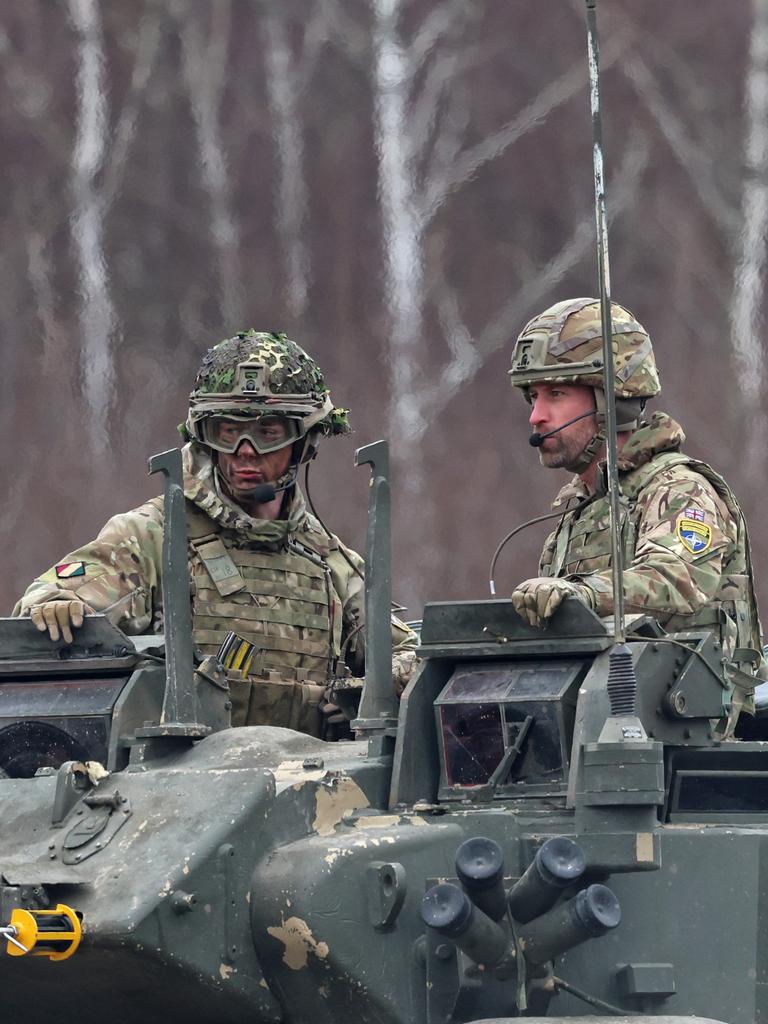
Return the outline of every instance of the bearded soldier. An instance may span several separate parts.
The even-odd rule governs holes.
[[[316,735],[320,728],[319,701],[337,671],[363,672],[363,561],[308,512],[296,479],[300,465],[314,457],[320,437],[349,431],[345,410],[335,409],[319,367],[300,346],[282,334],[248,331],[215,345],[204,357],[190,399],[183,454],[194,641],[203,654],[237,649],[230,676],[233,725],[283,725]],[[128,635],[162,631],[161,562],[164,500],[157,497],[137,509],[110,519],[96,540],[71,553],[33,582],[13,612],[31,617],[37,628],[68,642],[88,612],[103,612]],[[414,635],[403,624],[393,619],[394,683],[401,690],[413,665]]]
[[[760,629],[745,520],[731,488],[715,470],[679,451],[685,436],[680,426],[664,412],[644,416],[645,403],[661,390],[650,337],[629,311],[613,302],[612,316],[625,607],[628,613],[647,613],[671,631],[710,626],[719,633],[730,692],[730,713],[723,727],[730,736],[741,708],[751,709],[755,679],[764,677]],[[512,384],[522,390],[531,407],[532,443],[539,448],[541,464],[577,474],[558,494],[553,507],[562,509],[562,518],[545,543],[537,577],[522,582],[511,595],[516,610],[530,625],[543,626],[565,597],[577,598],[603,617],[613,614],[610,521],[605,469],[605,409],[600,302],[590,297],[559,302],[529,322],[517,339],[510,372]]]

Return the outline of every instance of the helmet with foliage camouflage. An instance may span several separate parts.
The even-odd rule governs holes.
[[[514,386],[526,389],[536,383],[577,383],[604,390],[601,313],[599,300],[592,298],[578,298],[557,303],[532,319],[519,335],[512,358],[511,381]],[[647,399],[659,393],[660,385],[651,342],[647,332],[628,310],[616,303],[611,303],[615,383],[615,394],[618,399]]]
[[[205,354],[191,394],[186,429],[189,436],[200,443],[221,451],[233,451],[245,437],[262,453],[305,439],[298,460],[303,462],[313,456],[318,436],[345,433],[350,430],[346,410],[334,408],[321,371],[313,359],[296,343],[283,334],[250,330],[218,343]]]

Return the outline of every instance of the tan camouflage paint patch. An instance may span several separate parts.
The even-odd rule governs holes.
[[[283,962],[291,969],[297,971],[306,968],[310,951],[318,958],[323,960],[328,956],[329,950],[327,943],[316,940],[306,922],[297,917],[291,917],[283,920],[281,925],[267,928],[269,934],[284,944]]]
[[[636,837],[636,855],[638,863],[648,863],[654,861],[654,838],[652,833],[638,833]]]
[[[346,777],[338,779],[334,779],[331,786],[319,786],[316,795],[316,811],[313,827],[319,836],[329,836],[333,834],[336,827],[345,816],[356,810],[368,807],[370,802],[358,785],[351,778]]]

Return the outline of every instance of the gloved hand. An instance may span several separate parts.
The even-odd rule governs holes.
[[[511,597],[516,612],[531,626],[542,627],[553,614],[566,597],[575,597],[591,608],[593,605],[589,589],[567,580],[555,577],[540,577],[527,580],[518,585]]]
[[[392,663],[392,677],[395,694],[399,698],[408,684],[418,663],[418,659],[415,652],[411,650],[406,650],[393,655]]]
[[[331,688],[329,688],[321,700],[318,706],[325,727],[335,727],[348,724],[349,719],[342,708],[327,698]]]
[[[52,600],[30,607],[29,612],[30,618],[40,632],[47,630],[52,641],[58,641],[60,637],[67,643],[73,643],[72,629],[82,626],[85,614],[94,611],[91,607],[79,600]]]
[[[321,718],[320,738],[329,741],[353,738],[350,723],[356,715],[357,707],[362,691],[363,679],[351,678],[337,679],[326,688],[318,706]],[[351,703],[344,698],[351,698]]]

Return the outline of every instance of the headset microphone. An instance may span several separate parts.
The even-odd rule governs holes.
[[[275,487],[271,484],[258,484],[249,495],[250,499],[257,504],[266,504],[275,499],[277,491]]]
[[[551,431],[543,434],[535,432],[529,436],[529,444],[533,447],[540,447],[546,439],[550,437],[579,420],[595,414],[595,409],[590,410],[577,416]]]
[[[272,484],[258,484],[249,494],[249,498],[257,504],[265,504],[271,502],[278,494],[295,485],[296,475],[291,473],[291,478],[280,486],[277,487]]]

